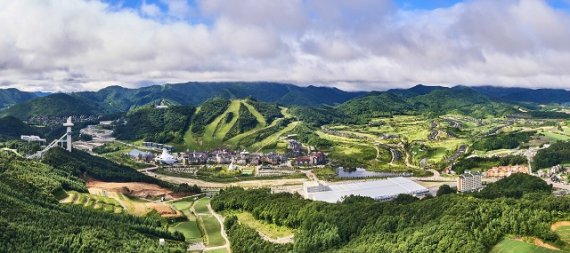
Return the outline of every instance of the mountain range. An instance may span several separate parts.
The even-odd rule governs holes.
[[[101,115],[127,112],[131,109],[151,104],[166,103],[172,105],[186,105],[197,106],[211,98],[238,99],[251,98],[257,101],[273,103],[288,106],[320,107],[327,106],[334,106],[344,112],[356,115],[379,116],[395,113],[403,113],[427,109],[437,112],[479,113],[475,116],[482,116],[486,113],[504,113],[512,109],[512,103],[526,103],[545,104],[556,103],[561,104],[570,102],[570,91],[558,89],[545,89],[505,88],[489,86],[473,87],[458,86],[450,88],[438,86],[417,85],[408,89],[396,89],[380,92],[348,92],[335,88],[311,86],[303,87],[290,84],[265,82],[219,82],[215,83],[199,82],[157,85],[133,89],[116,86],[112,86],[93,92],[57,93],[53,94],[25,92],[14,89],[0,89],[0,108],[5,108],[0,112],[0,116],[13,116],[23,120],[35,115],[56,116],[95,114]]]

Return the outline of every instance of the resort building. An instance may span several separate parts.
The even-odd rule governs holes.
[[[471,192],[476,191],[482,188],[482,177],[480,173],[467,171],[466,172],[459,176],[457,180],[457,186],[458,192]]]

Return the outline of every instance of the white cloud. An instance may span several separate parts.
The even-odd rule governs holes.
[[[141,12],[144,16],[153,17],[157,17],[162,14],[159,6],[155,4],[149,3],[148,3],[144,0],[143,1],[140,8]]]
[[[204,0],[191,7],[186,0],[161,0],[167,7],[167,13],[162,13],[158,5],[144,1],[138,10],[117,8],[98,1],[70,0],[0,0],[0,87],[14,87],[30,90],[71,90],[98,89],[108,85],[120,84],[131,87],[149,83],[234,80],[255,81],[260,80],[329,85],[347,89],[383,89],[408,86],[418,83],[439,84],[492,84],[510,86],[570,88],[570,74],[570,14],[554,9],[544,1],[528,0],[474,0],[435,10],[400,10],[390,0],[285,0],[281,1],[259,0]],[[199,24],[195,20],[207,20],[208,24]]]
[[[161,2],[167,5],[168,9],[169,15],[174,17],[181,18],[190,15],[192,10],[187,0],[161,0]]]

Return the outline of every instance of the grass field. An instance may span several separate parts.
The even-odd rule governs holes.
[[[201,242],[202,240],[202,236],[196,220],[190,220],[192,221],[187,221],[178,223],[172,226],[171,229],[173,231],[177,231],[181,232],[184,236],[187,242]]]
[[[299,123],[300,122],[292,122],[286,127],[270,136],[266,138],[259,142],[256,143],[251,147],[255,150],[260,150],[264,148],[265,147],[269,146],[278,142],[279,137],[280,137],[293,130]]]
[[[570,251],[570,225],[565,225],[567,226],[561,226],[557,228],[556,228],[555,232],[559,235],[560,239],[565,243],[564,247],[562,247],[563,250]]]
[[[197,200],[194,204],[194,209],[197,214],[210,214],[210,212],[207,206],[210,202],[210,198],[204,198]]]
[[[194,201],[188,200],[181,200],[173,202],[170,204],[176,209],[182,211],[188,209],[192,206],[193,202]]]
[[[219,246],[225,245],[225,241],[221,234],[221,225],[216,218],[212,215],[199,215],[198,219],[199,219],[206,233],[206,245],[210,247]]]
[[[533,244],[529,243],[508,238],[505,238],[490,250],[491,253],[548,253],[561,252],[559,251],[553,250],[542,247],[537,246]]]
[[[252,228],[261,233],[273,239],[291,236],[294,235],[294,230],[290,228],[284,226],[280,226],[263,221],[255,219],[251,213],[247,212],[238,212],[234,213],[230,213],[237,216],[240,223]]]

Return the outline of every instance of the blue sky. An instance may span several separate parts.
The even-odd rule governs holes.
[[[457,3],[465,2],[461,0],[393,0],[400,8],[407,9],[417,9],[430,10],[438,8],[444,8],[452,6]],[[143,0],[103,0],[106,2],[113,4],[117,4],[126,7],[133,8],[137,8],[141,6]],[[549,4],[557,8],[566,9],[570,8],[570,1],[566,0],[548,0]],[[164,0],[146,0],[146,3],[151,3],[161,7],[162,11],[166,11],[166,6]],[[188,0],[189,5],[196,5],[195,0]]]
[[[153,84],[195,81],[271,81],[310,85],[332,86],[347,90],[381,90],[414,86],[418,83],[440,85],[494,85],[539,88],[543,87],[570,88],[570,0],[288,0],[19,0],[0,2],[0,88],[13,87],[31,91],[94,90],[115,84],[131,87]]]

